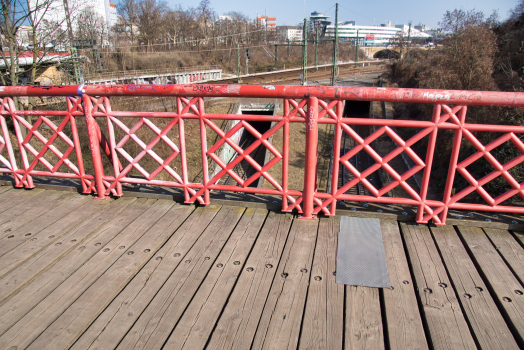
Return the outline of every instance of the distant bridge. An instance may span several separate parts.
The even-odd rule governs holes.
[[[132,70],[114,72],[100,73],[95,74],[84,77],[86,84],[106,85],[113,84],[185,84],[189,83],[220,79],[222,78],[222,70],[215,66],[208,66],[206,67],[192,67],[169,69]]]

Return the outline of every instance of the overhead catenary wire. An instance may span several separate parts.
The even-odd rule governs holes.
[[[168,45],[170,44],[175,45],[187,43],[195,43],[203,41],[207,41],[226,38],[231,37],[245,35],[253,33],[265,31],[265,29],[257,29],[259,30],[237,33],[228,35],[218,36],[210,38],[195,39],[180,41],[173,41],[162,43],[144,45],[147,46],[157,46]],[[144,46],[142,45],[136,45],[132,46],[128,45],[124,45],[122,46],[113,46],[116,48],[139,48]]]
[[[218,49],[199,50],[195,49],[196,50],[189,50],[181,51],[177,50],[163,51],[159,51],[145,52],[134,51],[133,54],[150,54],[171,53],[189,53],[202,52],[206,52],[225,51],[234,50],[234,48],[228,48],[220,49],[216,48]],[[243,49],[253,48],[266,47],[270,47],[274,45],[272,44],[264,44],[264,45],[242,46],[240,47]],[[85,50],[95,50],[92,48],[85,48],[87,49],[82,49]],[[163,44],[166,45],[168,44]]]

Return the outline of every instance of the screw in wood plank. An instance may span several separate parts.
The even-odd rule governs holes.
[[[254,269],[252,267],[248,267],[246,270],[249,272],[252,272]]]
[[[439,283],[438,285],[443,288],[447,288],[447,284],[443,283]]]
[[[37,239],[38,238],[33,238],[29,241],[36,241]]]
[[[482,292],[483,290],[483,288],[479,287],[475,287],[475,290],[479,292]]]
[[[102,243],[98,242],[93,245],[95,246],[100,246],[101,244]]]
[[[144,253],[149,253],[150,251],[150,249],[146,249],[145,248]]]
[[[204,260],[206,260],[206,261],[211,259],[209,258],[211,257],[205,257]]]
[[[78,240],[74,239],[69,242],[74,243]]]
[[[86,247],[85,246],[82,246],[78,248],[80,249],[78,250],[83,251]]]
[[[33,233],[26,233],[25,236],[29,236]]]
[[[48,239],[51,239],[55,237],[54,235],[50,235],[52,236],[48,236]]]
[[[125,249],[125,246],[120,246],[119,249]]]
[[[234,264],[235,265],[239,265],[240,263],[240,261],[234,261],[233,265]]]
[[[107,248],[106,248],[102,251],[105,252],[107,252],[111,249]]]
[[[265,267],[268,268],[273,268],[273,265],[271,264],[266,264]]]
[[[404,279],[403,284],[407,284],[405,285],[409,284],[409,281],[405,280]]]
[[[158,261],[162,260],[162,257],[160,256],[155,259]]]
[[[519,295],[523,295],[523,292],[519,290],[515,290],[515,292],[514,290],[515,294]]]
[[[314,279],[316,281],[320,281],[323,279],[319,276],[315,276]]]
[[[513,302],[511,301],[513,300],[508,297],[503,297],[503,301],[508,302]]]
[[[300,272],[305,273],[309,272],[308,271],[308,270],[304,268],[305,269],[301,269]]]
[[[192,261],[190,260],[186,260],[185,263],[190,263]]]
[[[428,288],[426,288],[423,290],[426,294],[427,293],[431,294],[432,292],[432,290]]]
[[[180,253],[176,253],[175,252],[174,257],[179,257],[180,255]]]
[[[126,254],[131,255],[135,254],[134,253],[133,251],[130,251]]]
[[[219,268],[223,267],[223,264],[220,263],[215,266]]]
[[[15,235],[11,235],[6,238],[13,238],[14,236]]]
[[[472,297],[470,294],[464,294],[464,298],[469,299]]]
[[[281,277],[286,278],[288,277],[288,273],[283,273],[282,272]]]
[[[58,242],[54,245],[57,246],[58,246],[62,244],[61,242]]]

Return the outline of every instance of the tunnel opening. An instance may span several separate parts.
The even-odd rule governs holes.
[[[245,159],[244,159],[235,166],[235,172],[241,176],[243,180],[249,179],[257,170]],[[267,148],[261,144],[248,154],[254,161],[262,167],[265,164]],[[243,150],[248,149],[257,139],[252,133],[245,129],[244,128],[239,144]],[[257,121],[250,121],[249,123],[256,131],[262,135],[271,128],[271,122]],[[259,110],[249,109],[247,110],[241,110],[241,114],[258,115],[273,115],[273,110]],[[247,187],[261,187],[262,185],[263,177],[261,176]],[[233,181],[232,179],[228,179],[229,181]]]
[[[239,163],[234,166],[233,171],[244,181],[248,179],[256,173],[257,169],[250,164],[246,159],[242,159]],[[262,168],[268,160],[268,150],[264,145],[260,144],[259,146],[249,152],[249,156]],[[237,143],[244,151],[251,147],[258,139],[253,134],[245,128],[242,128],[240,137],[238,139]],[[259,108],[251,106],[243,109],[241,105],[237,111],[237,114],[250,115],[274,115],[274,108]],[[249,121],[248,123],[259,133],[262,135],[270,129],[272,125],[272,121]],[[223,150],[223,154],[228,156],[224,160],[228,164],[238,157],[238,153],[230,151],[234,151],[228,146]],[[224,176],[218,183],[220,184],[234,186],[239,185],[232,176]],[[262,187],[264,179],[264,177],[260,176],[246,187]],[[230,124],[230,128],[234,127],[236,123]]]

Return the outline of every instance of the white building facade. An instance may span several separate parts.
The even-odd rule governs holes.
[[[110,3],[110,0],[67,0],[67,4],[72,25],[75,30],[75,19],[79,14],[88,9],[102,18],[109,28],[118,23],[118,18],[116,6],[115,4]],[[67,29],[66,13],[64,1],[58,0],[53,2],[49,9],[43,15],[44,19],[50,22],[58,23],[64,30]],[[40,7],[42,3],[42,0],[29,0],[30,6],[34,8]]]
[[[399,25],[393,26],[389,25],[375,26],[366,26],[356,25],[354,21],[339,23],[338,28],[338,36],[341,41],[357,42],[362,46],[385,46],[389,44],[391,39],[395,38],[398,34],[402,34],[406,39],[408,36],[409,26],[405,25]],[[419,31],[412,27],[410,37],[413,39],[417,38],[428,39],[431,37],[430,35]],[[335,29],[335,25],[328,25],[326,29],[326,37],[334,37]]]
[[[277,34],[280,40],[283,41],[291,41],[289,42],[298,41],[302,41],[303,39],[303,29],[296,27],[280,26],[282,27],[277,27]]]

